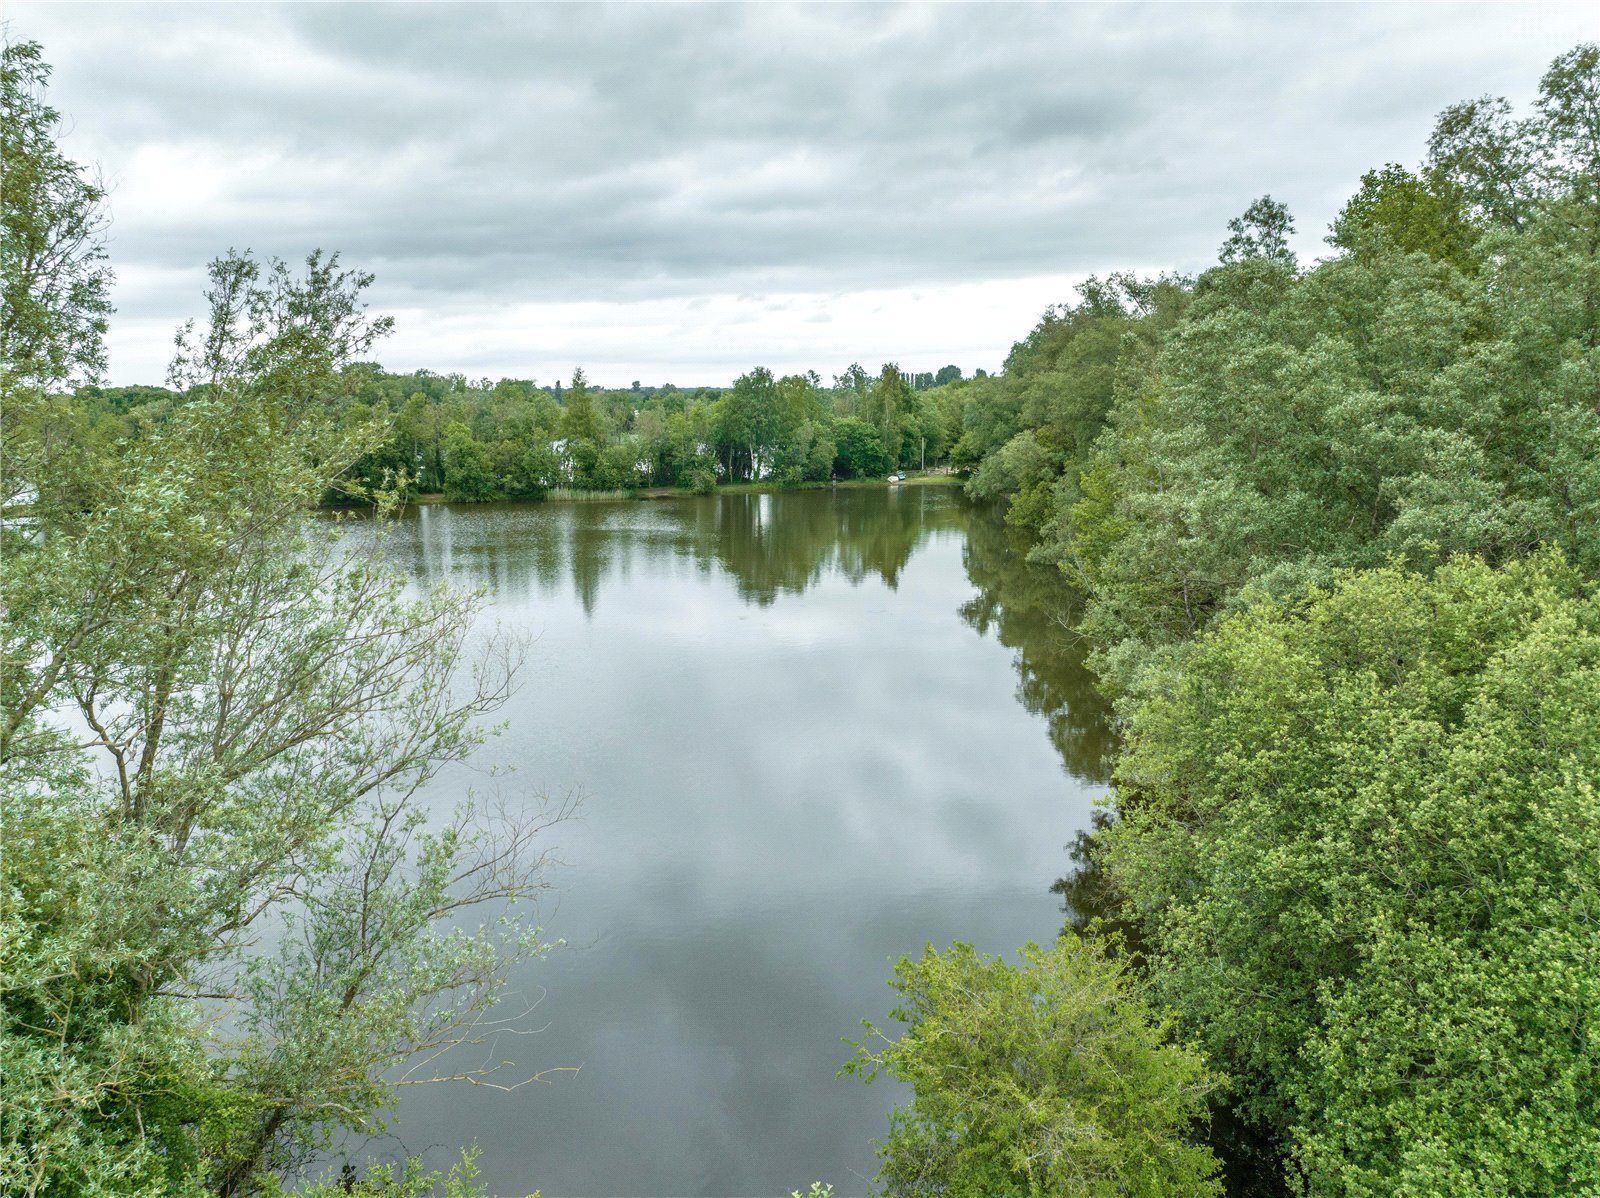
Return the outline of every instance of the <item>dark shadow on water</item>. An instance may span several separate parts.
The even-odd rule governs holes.
[[[964,561],[969,578],[980,593],[963,607],[961,615],[979,633],[994,632],[1001,643],[1014,651],[1013,663],[1018,675],[1018,699],[1026,709],[1047,719],[1051,738],[1069,776],[1092,782],[1107,782],[1115,743],[1108,706],[1099,694],[1085,662],[1086,645],[1074,629],[1081,615],[1082,598],[1058,571],[1026,562],[1029,539],[1003,523],[996,507],[977,508],[968,527]]]

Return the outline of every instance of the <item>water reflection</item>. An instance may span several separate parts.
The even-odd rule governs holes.
[[[840,1195],[865,1192],[896,1088],[834,1079],[861,1018],[885,1021],[893,959],[959,937],[993,953],[1054,936],[1061,919],[1048,884],[1060,871],[1059,846],[1088,824],[1108,742],[1075,645],[1057,617],[1066,594],[1050,572],[1024,567],[1002,528],[947,489],[905,488],[599,504],[421,509],[399,526],[388,547],[419,581],[486,587],[495,619],[538,635],[525,683],[503,715],[509,727],[468,769],[441,776],[432,797],[441,804],[506,766],[522,784],[589,795],[583,821],[560,830],[562,904],[545,922],[574,945],[515,979],[526,996],[545,995],[534,1022],[546,1030],[484,1049],[517,1062],[512,1072],[581,1065],[578,1075],[506,1094],[441,1087],[406,1091],[398,1114],[400,1143],[443,1164],[449,1145],[478,1140],[490,1192],[565,1194],[774,1194],[832,1179]]]
[[[1081,597],[1066,585],[1059,573],[1025,561],[1029,542],[991,513],[970,523],[963,562],[978,594],[961,608],[963,617],[980,632],[993,631],[1002,644],[1014,650],[1013,664],[1018,676],[1017,698],[1030,711],[1047,719],[1051,739],[1069,776],[1096,783],[1108,782],[1115,742],[1109,707],[1097,692],[1084,662],[1086,644],[1072,629],[1081,614]],[[1083,930],[1092,925],[1121,934],[1132,945],[1135,929],[1118,918],[1116,897],[1099,863],[1094,833],[1109,822],[1105,810],[1096,810],[1089,825],[1078,830],[1066,848],[1072,869],[1053,883],[1051,890],[1062,897],[1067,929]]]
[[[920,542],[932,532],[954,530],[964,522],[958,498],[947,491],[917,488],[688,497],[648,501],[529,505],[423,506],[408,514],[412,535],[401,538],[399,548],[409,571],[421,581],[469,581],[502,594],[535,592],[550,597],[569,581],[585,613],[593,615],[608,575],[628,576],[669,562],[702,570],[718,567],[736,582],[740,600],[768,607],[783,595],[800,595],[826,576],[838,575],[854,583],[876,576],[892,590]]]
[[[989,511],[969,523],[963,563],[978,594],[962,607],[961,614],[981,634],[993,630],[1001,644],[1015,650],[1013,663],[1018,675],[1018,698],[1029,711],[1047,718],[1051,738],[1070,776],[1094,782],[1107,781],[1114,744],[1108,707],[1095,688],[1084,662],[1086,644],[1072,629],[1081,615],[1082,597],[1066,585],[1059,572],[1026,562],[1029,542]]]

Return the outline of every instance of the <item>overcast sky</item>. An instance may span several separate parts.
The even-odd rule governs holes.
[[[398,319],[377,357],[389,367],[554,380],[582,364],[601,383],[721,384],[754,365],[835,374],[849,363],[998,368],[1011,343],[1088,274],[1123,268],[1200,270],[1213,261],[1228,219],[1264,192],[1290,203],[1303,258],[1320,255],[1326,226],[1365,170],[1391,160],[1414,165],[1440,108],[1486,92],[1528,103],[1551,58],[1600,32],[1593,6],[822,6],[44,5],[9,2],[10,37],[40,40],[55,71],[50,100],[71,118],[67,152],[98,167],[113,188],[110,254],[117,273],[110,378],[119,383],[160,381],[176,324],[200,311],[204,263],[232,246],[296,259],[321,246],[376,274],[371,306]]]

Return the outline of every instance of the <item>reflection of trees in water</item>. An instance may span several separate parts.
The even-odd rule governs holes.
[[[730,495],[639,502],[431,507],[416,510],[391,544],[417,580],[481,586],[506,594],[553,593],[570,584],[586,613],[592,613],[608,580],[644,567],[666,575],[686,561],[703,572],[719,569],[732,580],[742,601],[768,606],[782,595],[799,595],[834,572],[858,583],[873,574],[894,589],[919,544],[931,533],[965,527],[965,569],[978,594],[961,608],[961,617],[982,635],[992,633],[1013,653],[1019,699],[1028,711],[1045,717],[1051,739],[1070,775],[1096,784],[1107,781],[1114,740],[1107,709],[1084,665],[1084,643],[1070,630],[1082,602],[1057,571],[1026,563],[1027,543],[987,508],[974,508],[948,490],[918,487]],[[1071,847],[1074,872],[1057,883],[1072,923],[1111,911],[1087,832]]]
[[[970,519],[964,557],[967,574],[980,593],[961,608],[963,618],[980,633],[994,631],[1001,644],[1013,650],[1020,700],[1029,711],[1047,717],[1051,738],[1069,774],[1090,782],[1106,782],[1114,743],[1107,705],[1096,690],[1084,662],[1085,645],[1072,630],[1083,601],[1058,572],[1026,563],[1027,541],[1001,522],[997,513],[980,508]]]
[[[1084,661],[1086,646],[1072,628],[1081,613],[1082,599],[1056,570],[1027,563],[1028,540],[1000,520],[998,511],[979,510],[970,521],[965,556],[967,572],[980,593],[963,607],[962,615],[980,634],[993,630],[1002,644],[1013,650],[1020,699],[1029,711],[1046,716],[1052,741],[1070,775],[1092,783],[1107,783],[1115,744],[1108,703],[1099,694]],[[1051,890],[1063,897],[1068,927],[1082,929],[1097,920],[1102,927],[1129,935],[1133,930],[1118,918],[1116,898],[1097,858],[1095,833],[1109,822],[1109,813],[1097,809],[1089,827],[1080,831],[1068,849],[1073,871],[1053,883]]]
[[[918,545],[933,531],[959,527],[964,518],[957,498],[946,491],[920,488],[732,495],[655,501],[558,505],[476,505],[461,510],[436,505],[414,511],[393,548],[417,580],[483,586],[502,593],[552,592],[569,580],[585,611],[592,614],[607,577],[615,570],[625,575],[648,561],[693,561],[702,571],[717,566],[733,580],[741,599],[766,607],[783,594],[800,594],[832,572],[857,583],[874,574],[893,589]]]
[[[1110,813],[1103,809],[1096,809],[1092,815],[1090,826],[1080,830],[1067,848],[1074,871],[1054,881],[1051,892],[1062,896],[1067,929],[1082,931],[1093,925],[1104,931],[1120,934],[1130,952],[1137,954],[1141,944],[1136,926],[1122,918],[1119,898],[1102,867],[1099,834],[1113,822]]]
[[[878,575],[891,589],[897,587],[900,574],[922,540],[933,530],[956,527],[961,516],[952,496],[915,488],[906,490],[850,490],[826,494],[806,493],[725,496],[713,507],[699,506],[694,552],[713,556],[736,582],[741,598],[766,607],[781,594],[798,594],[827,574],[837,572],[857,584],[869,575]]]

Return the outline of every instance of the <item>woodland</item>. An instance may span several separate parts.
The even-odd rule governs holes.
[[[412,801],[426,779],[470,754],[516,678],[526,646],[470,636],[482,596],[412,591],[343,541],[323,508],[360,505],[380,519],[420,496],[476,501],[743,485],[798,486],[933,468],[959,473],[972,500],[1001,506],[1032,562],[1064,578],[1078,598],[1063,612],[1115,714],[1103,816],[1077,848],[1102,913],[1074,911],[1061,940],[1002,961],[958,944],[899,963],[894,1028],[866,1027],[845,1071],[911,1084],[879,1148],[886,1195],[1600,1196],[1600,47],[1581,44],[1552,62],[1527,112],[1488,96],[1446,108],[1415,165],[1379,164],[1356,182],[1315,263],[1291,253],[1292,213],[1265,195],[1229,224],[1214,266],[1195,276],[1106,274],[1042,315],[994,374],[850,367],[832,380],[753,369],[725,388],[603,387],[385,371],[372,360],[389,322],[365,311],[366,274],[318,252],[301,269],[232,252],[212,263],[205,316],[184,332],[165,387],[102,386],[110,306],[104,187],[60,150],[41,47],[15,42],[4,49],[3,470],[0,977],[0,1190],[25,1196],[248,1195],[280,1193],[286,1167],[382,1120],[397,1076],[482,1033],[510,968],[546,947],[520,905],[543,889],[542,829],[559,816],[464,806],[442,827]],[[298,1190],[306,1195],[474,1194],[470,1148],[449,1178],[416,1167]]]

